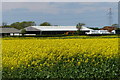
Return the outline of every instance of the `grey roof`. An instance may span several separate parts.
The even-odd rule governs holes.
[[[20,30],[13,28],[0,28],[0,33],[20,33]]]
[[[29,27],[24,28],[27,30],[25,31],[40,31],[40,30],[31,26]]]

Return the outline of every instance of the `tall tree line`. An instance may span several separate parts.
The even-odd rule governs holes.
[[[12,27],[20,30],[21,29],[31,26],[36,26],[36,23],[33,21],[24,21],[22,22],[15,22],[9,25],[5,22],[3,22],[1,27]],[[53,26],[48,22],[42,22],[44,23],[39,24],[39,26]]]
[[[3,22],[2,25],[2,27],[12,27],[18,29],[22,29],[29,26],[35,26],[37,24],[33,21],[24,21],[22,22],[16,22],[9,25],[6,24],[8,23]]]
[[[36,26],[36,23],[33,21],[25,21],[21,22],[15,22],[9,25],[5,22],[2,23],[2,26],[0,26],[1,27],[11,27],[21,30],[19,29],[23,29],[30,26]],[[40,26],[53,26],[48,22],[44,22],[40,24],[38,25]],[[78,30],[79,32],[81,28],[81,26],[86,25],[83,23],[78,23],[76,26],[76,27]],[[111,26],[115,27],[120,30],[120,27],[118,27],[118,24],[112,24]],[[94,30],[100,30],[98,29],[100,28],[96,27],[97,28],[89,27]],[[57,26],[58,26],[58,25],[57,24]]]

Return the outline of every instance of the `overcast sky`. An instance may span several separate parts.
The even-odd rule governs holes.
[[[118,2],[120,0],[0,0],[3,2]]]
[[[49,22],[53,25],[57,25],[75,26],[78,22],[85,23],[87,27],[91,26],[96,26],[101,27],[109,24],[108,19],[108,15],[107,15],[109,7],[110,8],[112,8],[113,18],[112,24],[113,23],[118,23],[118,3],[116,2],[82,2],[3,2],[2,5],[2,20],[7,23],[10,24],[14,22],[29,21],[35,21],[37,24],[38,25],[43,22]]]

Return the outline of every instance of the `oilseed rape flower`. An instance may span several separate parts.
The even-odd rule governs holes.
[[[34,39],[13,39],[3,40],[2,43],[2,58],[3,72],[3,76],[6,77],[6,76],[18,78],[20,74],[23,78],[36,77],[42,77],[51,76],[57,78],[57,77],[61,77],[68,78],[70,75],[77,78],[84,78],[88,76],[89,77],[94,77],[95,74],[99,79],[100,74],[99,76],[100,73],[102,77],[106,76],[108,77],[111,76],[116,76],[118,72],[118,67],[117,60],[118,62],[120,56],[118,53],[118,40],[117,38],[113,38],[107,39],[108,38],[100,39],[102,38],[98,39],[38,39],[32,38]],[[12,71],[17,72],[15,73],[19,75],[13,75],[15,74],[10,72]],[[7,75],[9,73],[11,73],[11,75]],[[108,72],[107,76],[106,74],[106,72]],[[102,73],[101,71],[102,68]],[[28,75],[29,73],[29,77]]]

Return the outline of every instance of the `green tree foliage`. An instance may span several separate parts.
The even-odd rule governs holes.
[[[36,25],[35,22],[31,21],[25,21],[21,22],[16,22],[11,24],[10,26],[15,28],[18,29],[22,29],[29,26],[35,26]]]
[[[49,23],[47,22],[43,22],[45,23],[40,24],[40,26],[53,26]]]
[[[76,26],[76,27],[78,30],[77,29],[77,34],[81,34],[80,28],[81,30],[82,26],[86,25],[83,23],[78,23]]]
[[[6,26],[8,24],[6,22],[2,22],[2,26]]]
[[[118,27],[118,24],[112,24],[113,27]]]
[[[23,29],[22,28],[21,33],[23,37],[24,35],[26,32],[26,31],[27,30]]]
[[[86,25],[83,23],[78,23],[76,26],[76,27],[79,31],[81,29],[83,25]]]
[[[117,28],[117,30],[120,30],[120,26],[117,24],[112,24],[112,26]]]
[[[0,26],[1,27],[3,28],[7,27],[11,27],[9,24],[8,26],[6,22],[2,22],[2,26]]]

